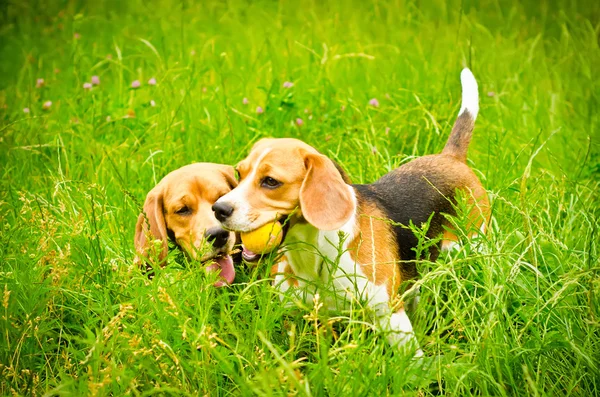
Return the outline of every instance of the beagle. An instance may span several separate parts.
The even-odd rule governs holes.
[[[441,154],[420,157],[390,172],[372,184],[350,185],[335,163],[304,142],[289,138],[260,140],[253,147],[248,157],[238,164],[239,186],[220,198],[212,207],[217,218],[227,230],[248,232],[276,219],[286,218],[283,241],[286,247],[278,262],[274,283],[282,290],[292,289],[304,300],[315,299],[317,291],[322,298],[328,290],[333,292],[327,304],[334,307],[336,300],[365,302],[374,314],[375,326],[385,333],[391,345],[407,345],[421,355],[410,321],[399,298],[399,289],[402,283],[417,277],[415,249],[419,240],[406,225],[420,225],[429,221],[427,236],[433,238],[443,236],[441,247],[448,248],[458,240],[444,214],[453,214],[457,190],[464,191],[472,205],[469,217],[475,234],[484,232],[489,213],[489,203],[485,190],[472,170],[466,165],[467,151],[478,110],[478,90],[476,81],[470,70],[464,69],[461,74],[462,88],[462,106],[450,136]],[[429,257],[435,261],[440,247],[433,247]],[[252,253],[244,252],[245,259],[257,259]]]
[[[211,208],[218,198],[231,191],[237,184],[233,167],[225,165],[208,163],[196,163],[179,168],[166,175],[147,195],[142,213],[138,217],[135,236],[136,257],[134,261],[139,267],[146,263],[146,270],[152,275],[152,262],[164,266],[168,250],[168,238],[173,241],[190,257],[204,262],[215,261],[207,270],[220,270],[221,279],[214,285],[219,286],[231,283],[236,275],[230,253],[235,243],[235,233],[223,229],[215,217]]]

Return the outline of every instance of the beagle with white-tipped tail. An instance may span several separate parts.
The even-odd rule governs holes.
[[[275,219],[285,220],[283,245],[275,276],[275,285],[284,290],[292,288],[310,302],[318,291],[321,297],[329,295],[320,289],[332,290],[335,298],[325,302],[333,307],[340,297],[346,301],[360,300],[373,310],[376,326],[385,333],[392,345],[408,345],[418,355],[422,354],[414,337],[412,325],[398,296],[401,283],[416,277],[416,250],[418,239],[406,225],[420,225],[429,221],[428,237],[443,236],[441,243],[428,251],[429,257],[435,260],[441,248],[448,248],[458,240],[444,214],[454,214],[457,190],[463,191],[472,205],[469,215],[471,234],[483,233],[489,216],[489,204],[486,192],[475,174],[466,164],[467,152],[478,110],[477,82],[469,69],[463,69],[461,76],[463,91],[462,106],[443,153],[418,158],[388,173],[372,184],[358,185],[349,184],[346,175],[328,158],[304,142],[294,139],[262,139],[255,144],[247,158],[236,165],[240,178],[238,187],[219,199],[212,208],[225,229],[240,232],[252,231]],[[246,260],[257,259],[253,253],[244,252]]]

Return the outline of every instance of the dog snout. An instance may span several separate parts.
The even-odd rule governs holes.
[[[227,203],[221,202],[217,202],[211,207],[215,214],[215,217],[221,222],[223,222],[227,220],[232,214],[234,210],[233,206]]]
[[[205,233],[205,237],[208,242],[212,244],[213,248],[217,249],[223,247],[227,244],[229,237],[230,233],[227,231],[219,227],[213,227],[215,228],[208,229]]]

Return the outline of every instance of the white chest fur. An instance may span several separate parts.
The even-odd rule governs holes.
[[[358,302],[375,310],[377,317],[389,313],[389,296],[385,285],[376,285],[367,278],[360,265],[353,259],[348,250],[349,243],[354,238],[356,231],[355,217],[352,217],[342,228],[332,231],[322,231],[307,223],[297,224],[290,228],[286,237],[286,248],[285,257],[303,293],[303,299],[308,302],[317,291],[330,309],[342,309],[352,302]]]

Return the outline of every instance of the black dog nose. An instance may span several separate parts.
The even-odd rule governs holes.
[[[226,245],[229,238],[229,232],[225,230],[220,227],[216,227],[206,230],[205,235],[206,240],[212,244],[213,248],[221,248]]]
[[[226,219],[230,217],[234,210],[234,208],[230,205],[226,203],[218,202],[212,206],[212,210],[214,211],[215,215],[215,216],[220,222],[224,222]]]

